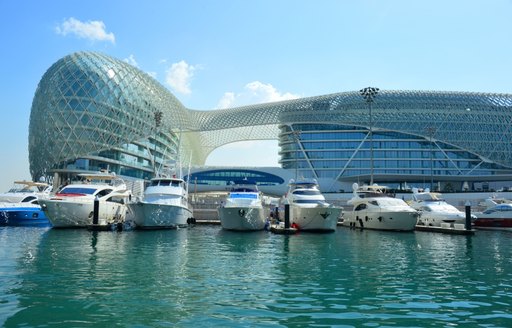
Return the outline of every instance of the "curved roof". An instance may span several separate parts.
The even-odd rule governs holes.
[[[152,77],[127,63],[103,54],[92,52],[77,52],[61,59],[51,66],[43,76],[37,88],[32,106],[29,130],[29,157],[32,176],[37,177],[57,163],[153,136],[157,133],[154,118],[156,112],[163,112],[161,129],[173,133],[183,133],[183,150],[192,155],[192,163],[202,164],[210,152],[222,145],[237,141],[250,140],[277,139],[280,124],[335,122],[339,124],[358,126],[368,126],[371,105],[373,128],[404,132],[434,138],[471,152],[486,160],[512,167],[512,94],[501,94],[462,92],[412,91],[380,91],[371,104],[366,103],[358,91],[348,92],[226,109],[205,111],[187,109],[164,87]]]

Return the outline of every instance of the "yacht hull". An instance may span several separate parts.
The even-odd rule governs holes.
[[[441,223],[449,223],[453,227],[454,224],[465,224],[466,220],[465,216],[461,215],[453,215],[449,214],[443,215],[442,213],[436,214],[425,213],[421,213],[417,220],[417,224],[420,225],[436,227],[441,227]]]
[[[159,204],[143,202],[137,202],[139,203],[130,204],[129,206],[133,213],[135,224],[138,229],[175,229],[188,226],[189,219],[193,218],[193,214],[192,210],[186,207],[166,204]]]
[[[345,213],[345,217],[342,224],[344,226],[355,228],[379,230],[402,231],[413,231],[417,222],[417,212],[407,212],[399,211],[397,212],[390,212],[364,213],[358,212],[360,213],[349,212]]]
[[[40,200],[40,203],[48,218],[54,228],[85,228],[89,225],[93,225],[94,201],[81,202],[77,202],[62,200]],[[124,222],[126,217],[127,209],[126,205],[114,202],[99,201],[98,220],[98,226],[105,226]]]
[[[479,229],[500,230],[512,230],[512,218],[486,218],[478,217],[474,222],[474,227]]]
[[[30,207],[26,208],[22,207],[5,209],[0,210],[0,226],[19,226],[42,227],[50,227],[51,225],[46,215],[39,206],[35,207]]]
[[[300,231],[335,231],[337,226],[338,221],[342,211],[342,208],[334,207],[305,207],[297,205],[290,205],[290,223],[297,225]]]
[[[261,207],[222,207],[218,209],[218,212],[222,228],[228,230],[245,231],[264,230],[266,222],[265,210]]]

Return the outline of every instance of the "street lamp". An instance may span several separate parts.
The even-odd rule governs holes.
[[[427,132],[429,136],[430,142],[430,172],[430,190],[433,191],[433,163],[434,147],[433,139],[434,135],[436,132],[436,128],[432,126],[428,126],[426,129]]]
[[[155,177],[157,174],[156,167],[156,163],[157,143],[157,139],[159,131],[161,124],[163,114],[162,111],[156,111],[154,114],[155,127],[156,133],[155,131],[154,145],[153,162],[153,166]]]
[[[367,87],[360,90],[361,95],[365,100],[368,105],[369,111],[369,125],[370,147],[370,185],[373,185],[373,173],[374,169],[373,156],[374,158],[373,149],[373,133],[372,108],[372,104],[379,91],[379,89],[375,87]]]
[[[299,130],[293,130],[290,135],[295,144],[295,147],[297,147],[295,154],[295,180],[297,180],[298,173],[299,153],[301,147],[300,146],[300,141],[301,131]]]

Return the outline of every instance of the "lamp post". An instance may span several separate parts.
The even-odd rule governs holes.
[[[291,138],[292,138],[294,142],[296,147],[297,147],[296,151],[295,162],[295,180],[297,180],[298,172],[299,155],[300,145],[300,138],[301,132],[300,130],[296,130],[291,132]]]
[[[157,111],[154,113],[155,127],[156,129],[154,141],[154,148],[153,161],[154,171],[155,177],[157,174],[156,167],[156,163],[157,143],[157,139],[159,131],[159,128],[161,124],[162,118],[163,113],[161,111]]]
[[[367,87],[360,90],[360,94],[365,100],[368,105],[369,113],[369,125],[370,147],[370,185],[373,185],[374,160],[373,147],[373,131],[372,108],[372,104],[379,91],[379,89],[375,87]]]
[[[436,131],[436,128],[432,126],[430,126],[426,128],[426,130],[429,136],[430,142],[430,181],[430,190],[433,191],[433,156],[434,152],[433,141],[433,137]]]

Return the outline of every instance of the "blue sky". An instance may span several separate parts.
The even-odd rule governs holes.
[[[318,1],[275,0],[131,1],[49,1],[1,0],[0,41],[2,45],[0,55],[0,107],[1,113],[0,146],[3,151],[0,167],[0,191],[7,190],[15,179],[30,179],[28,160],[28,127],[32,101],[37,84],[47,69],[60,58],[76,51],[88,50],[99,51],[131,63],[151,74],[172,92],[187,107],[193,109],[211,109],[356,90],[370,85],[385,90],[425,90],[512,93],[512,0],[444,0],[412,1],[408,0]],[[278,165],[277,141],[265,141],[228,145],[213,152],[206,162],[210,165]]]

